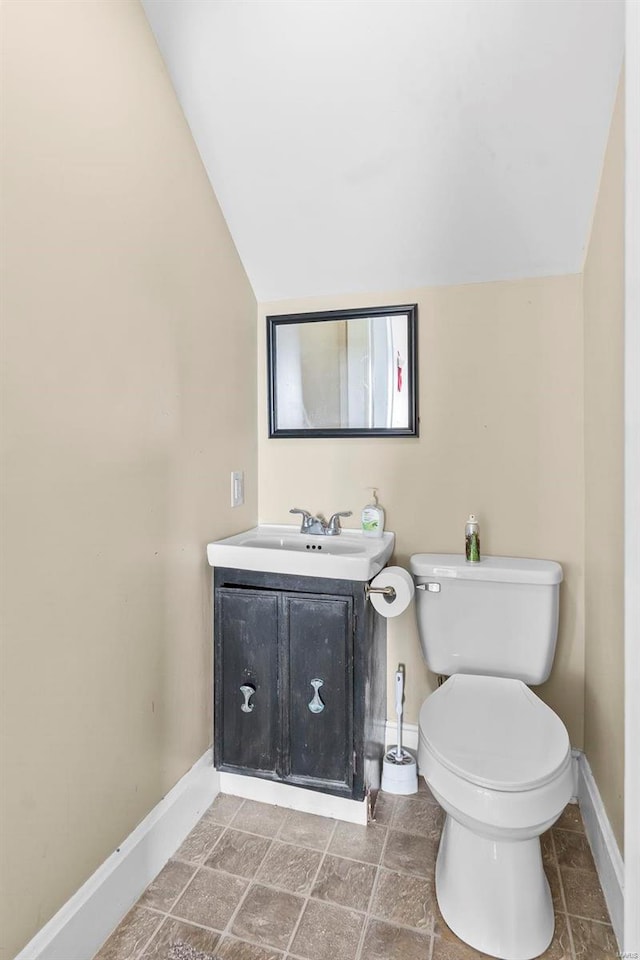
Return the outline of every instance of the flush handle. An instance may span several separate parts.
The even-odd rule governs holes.
[[[310,711],[315,714],[319,714],[325,709],[325,705],[322,701],[319,694],[319,689],[323,686],[324,682],[322,679],[316,678],[309,681],[314,690],[314,696],[308,705]]]
[[[251,697],[255,694],[256,690],[253,685],[241,685],[239,689],[243,695],[244,701],[241,705],[241,710],[246,713],[253,712],[255,704],[249,702]]]
[[[426,591],[436,593],[440,592],[441,588],[441,584],[437,582],[429,582],[425,583],[419,584],[416,587],[417,590]]]

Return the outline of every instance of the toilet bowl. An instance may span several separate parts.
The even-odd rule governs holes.
[[[452,676],[424,702],[420,712],[418,766],[435,797],[447,814],[436,862],[436,895],[444,920],[457,936],[477,949],[502,960],[531,960],[544,952],[553,938],[554,918],[551,896],[542,861],[539,836],[556,821],[574,791],[569,737],[562,720],[519,679],[459,673]]]
[[[450,678],[426,700],[420,712],[418,768],[447,814],[436,862],[436,895],[443,917],[452,930],[471,946],[501,960],[532,960],[545,951],[553,937],[554,918],[551,896],[542,863],[540,835],[553,824],[574,792],[569,737],[561,720],[528,687],[546,682],[552,669],[558,634],[559,594],[563,573],[559,563],[549,560],[493,556],[469,564],[463,556],[448,554],[413,554],[409,563],[416,587],[416,615],[420,642],[425,661],[432,671]]]

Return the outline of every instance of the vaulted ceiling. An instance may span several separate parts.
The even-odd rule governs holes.
[[[143,0],[144,7],[240,256],[259,300],[575,273],[582,269],[623,54],[624,8],[621,0]]]

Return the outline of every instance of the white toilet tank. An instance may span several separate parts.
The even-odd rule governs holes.
[[[448,675],[463,673],[520,679],[528,685],[540,684],[547,679],[551,671],[557,639],[559,588],[563,575],[561,565],[552,561],[503,557],[484,557],[479,563],[468,563],[461,555],[437,554],[414,554],[409,561],[416,586],[415,602],[420,640],[426,664],[433,673]]]

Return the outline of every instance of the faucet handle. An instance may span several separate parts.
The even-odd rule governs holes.
[[[289,514],[298,514],[302,515],[301,532],[305,531],[309,527],[313,520],[312,515],[307,511],[303,509],[297,508],[293,508],[289,510]]]
[[[327,527],[329,534],[335,535],[339,533],[341,529],[340,522],[340,517],[348,517],[352,516],[352,511],[347,511],[335,512],[330,518],[328,522]]]

